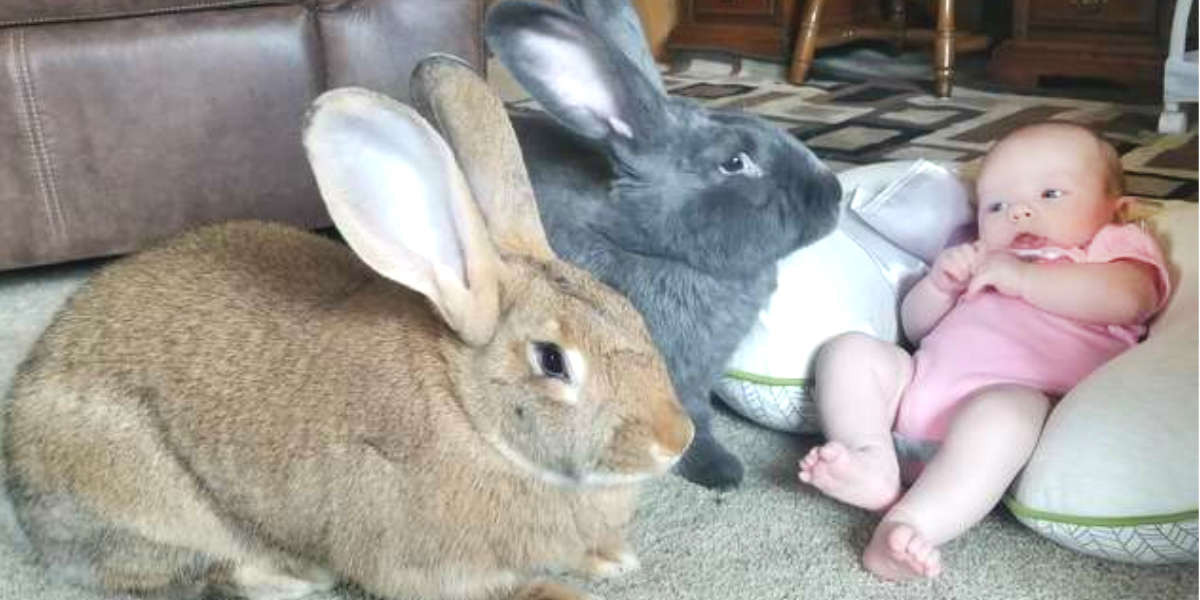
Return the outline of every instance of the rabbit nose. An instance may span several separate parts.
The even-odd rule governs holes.
[[[1033,210],[1027,205],[1022,203],[1013,205],[1009,210],[1008,219],[1015,223],[1027,220],[1033,217]]]

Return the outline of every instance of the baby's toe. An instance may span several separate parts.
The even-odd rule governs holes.
[[[830,462],[840,459],[846,452],[846,448],[838,442],[829,442],[818,448],[819,456],[821,460]]]
[[[937,577],[941,572],[940,552],[937,548],[933,548],[928,554],[924,561],[924,573],[926,577]]]
[[[897,557],[901,557],[911,554],[909,547],[918,539],[913,529],[905,525],[901,524],[892,528],[887,537],[887,546],[891,553]]]
[[[801,460],[800,463],[801,467],[811,469],[820,459],[820,446],[812,447]]]
[[[933,550],[933,547],[926,542],[922,537],[914,534],[910,539],[906,547],[906,552],[921,561],[925,561]]]

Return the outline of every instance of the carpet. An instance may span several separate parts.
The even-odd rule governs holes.
[[[1111,562],[1075,553],[1042,538],[999,508],[971,531],[942,547],[946,572],[938,579],[902,584],[880,582],[862,569],[857,559],[874,526],[874,515],[839,504],[795,482],[795,462],[819,439],[772,432],[720,409],[715,420],[716,433],[748,466],[744,485],[731,492],[711,492],[671,475],[646,485],[631,540],[641,557],[643,569],[624,578],[597,583],[567,578],[592,593],[611,600],[1011,600],[1061,600],[1192,599],[1197,594],[1197,565],[1139,566]],[[721,73],[717,64],[697,64],[665,74],[670,91],[716,105],[742,106],[793,132],[838,169],[881,160],[916,157],[968,161],[977,159],[994,137],[1024,118],[1070,118],[1100,124],[1108,137],[1121,143],[1126,167],[1156,197],[1196,195],[1195,133],[1181,142],[1152,134],[1155,110],[1102,102],[1030,97],[958,88],[951,100],[934,100],[916,84],[899,81],[857,82],[816,80],[804,86],[788,86],[749,69]],[[61,302],[97,266],[98,262],[0,273],[0,390],[6,389],[17,364]],[[95,600],[98,596],[47,580],[22,546],[10,511],[0,504],[0,600]],[[495,68],[493,84],[514,103],[521,104],[520,92]],[[365,596],[351,588],[311,597],[315,600],[362,600]]]

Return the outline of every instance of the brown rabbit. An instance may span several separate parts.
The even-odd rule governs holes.
[[[41,339],[15,378],[4,438],[11,493],[21,526],[44,564],[76,583],[111,592],[192,597],[215,592],[257,598],[297,598],[347,580],[383,598],[578,598],[572,588],[528,577],[545,570],[568,569],[598,576],[619,574],[638,565],[624,540],[639,480],[667,471],[689,444],[693,430],[638,314],[623,297],[555,257],[545,241],[513,133],[500,104],[469,68],[445,57],[422,64],[418,81],[446,100],[438,116],[455,129],[457,156],[411,107],[359,88],[330,91],[316,100],[303,139],[328,209],[354,253],[334,241],[282,226],[249,222],[206,227],[104,268],[73,297]]]

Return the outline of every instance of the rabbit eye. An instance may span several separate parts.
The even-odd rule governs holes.
[[[725,175],[741,174],[754,177],[761,176],[762,171],[745,152],[740,152],[718,165],[719,171]]]
[[[743,170],[745,164],[742,158],[742,154],[740,153],[720,164],[720,168],[723,173],[728,174],[739,172]]]
[[[1063,190],[1057,189],[1045,189],[1040,196],[1045,199],[1057,199],[1062,197],[1066,194]]]
[[[560,347],[556,344],[552,343],[537,343],[534,348],[536,355],[539,367],[545,376],[561,379],[565,381],[568,380],[563,354]]]

